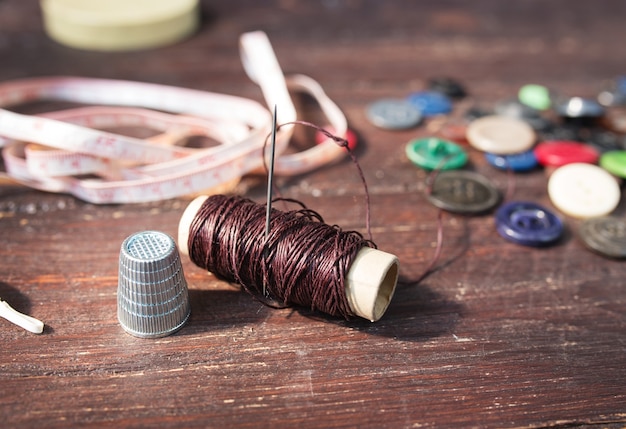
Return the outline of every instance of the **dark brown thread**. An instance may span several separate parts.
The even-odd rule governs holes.
[[[335,142],[339,146],[345,149],[348,153],[357,170],[364,189],[365,202],[366,206],[366,217],[365,221],[366,225],[367,236],[369,240],[373,240],[371,230],[371,220],[370,197],[368,188],[363,171],[354,153],[349,146],[349,142],[344,138],[335,135],[323,128],[315,124],[305,121],[298,120],[284,123],[277,126],[277,132],[282,126],[293,125],[303,125],[314,129],[320,132]],[[265,140],[262,153],[265,153],[268,141],[271,134],[270,132]],[[263,156],[263,163],[266,174],[269,170],[265,156]]]
[[[313,310],[348,319],[354,316],[346,298],[345,285],[347,274],[354,258],[363,247],[377,247],[356,231],[342,231],[338,226],[325,224],[319,214],[307,208],[283,212],[275,209],[271,211],[269,239],[264,240],[265,220],[265,206],[239,196],[214,195],[207,198],[191,224],[188,245],[191,260],[198,266],[211,272],[221,279],[236,283],[263,303],[272,307],[302,306]],[[262,296],[264,283],[269,298]]]

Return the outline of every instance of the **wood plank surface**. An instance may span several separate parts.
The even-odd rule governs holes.
[[[45,321],[45,333],[36,336],[0,319],[0,426],[9,428],[74,427],[333,427],[337,428],[486,427],[626,427],[626,264],[587,251],[575,235],[579,221],[564,216],[568,234],[559,244],[542,250],[505,242],[495,231],[493,215],[471,216],[443,214],[444,248],[436,270],[417,285],[400,285],[386,315],[378,322],[336,320],[300,310],[272,310],[184,260],[192,307],[191,320],[178,334],[155,340],[137,339],[124,333],[115,316],[119,247],[126,236],[150,228],[175,236],[179,218],[190,199],[182,198],[155,203],[95,206],[66,195],[50,194],[16,186],[0,185],[0,296],[17,309]],[[565,95],[595,96],[607,80],[626,72],[626,3],[619,1],[423,1],[419,2],[359,0],[290,1],[203,1],[203,26],[192,38],[168,47],[129,53],[104,53],[76,50],[54,43],[44,33],[37,1],[0,0],[0,81],[32,76],[65,75],[126,79],[180,86],[248,97],[263,102],[259,88],[245,76],[238,54],[238,35],[255,29],[267,32],[284,72],[312,75],[343,110],[360,138],[357,153],[372,199],[372,231],[379,248],[398,255],[404,282],[421,276],[433,256],[437,232],[437,211],[424,196],[426,174],[407,161],[403,146],[413,137],[429,134],[425,127],[398,132],[380,130],[366,121],[365,105],[381,97],[402,97],[425,86],[431,76],[453,76],[465,84],[474,100],[487,106],[514,96],[523,83],[541,83]],[[283,195],[299,199],[322,214],[328,223],[364,231],[364,193],[355,168],[348,160],[299,177],[277,179]],[[546,191],[547,173],[538,170],[515,177],[515,196],[552,207]],[[470,149],[471,168],[486,175],[502,190],[507,186],[507,175],[487,165],[482,154]],[[236,191],[262,202],[264,194],[263,177],[244,177]],[[626,210],[622,202],[615,213],[623,217]]]

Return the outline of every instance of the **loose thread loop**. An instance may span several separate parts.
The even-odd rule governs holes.
[[[296,120],[277,125],[277,130],[288,125],[301,125],[309,127],[319,131],[338,145],[346,150],[357,170],[364,190],[366,209],[366,219],[365,219],[367,235],[369,240],[373,240],[371,230],[371,212],[370,195],[364,173],[353,151],[349,146],[349,142],[345,138],[337,136],[320,126],[306,121]],[[267,146],[268,140],[271,134],[268,134],[265,140],[263,148],[263,154]],[[266,172],[268,172],[268,166],[265,157],[263,157],[263,164]]]
[[[190,258],[196,265],[209,271],[221,279],[236,283],[262,303],[271,307],[278,308],[296,305],[349,319],[355,315],[348,302],[345,291],[348,271],[358,252],[364,247],[376,248],[375,244],[355,231],[343,231],[338,226],[325,224],[320,214],[308,208],[285,212],[272,209],[269,236],[264,240],[265,212],[264,206],[246,198],[235,196],[214,195],[207,198],[191,223],[188,245]],[[262,295],[264,283],[267,288],[268,298]]]

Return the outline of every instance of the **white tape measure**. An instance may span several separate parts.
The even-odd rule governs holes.
[[[8,176],[14,180],[41,190],[70,193],[91,203],[128,203],[160,200],[195,193],[217,187],[262,167],[263,146],[271,128],[271,113],[255,101],[234,96],[146,83],[70,77],[49,77],[0,83],[0,145]],[[345,116],[313,79],[302,75],[284,77],[266,34],[259,32],[242,34],[240,41],[242,61],[250,78],[260,86],[268,105],[279,107],[278,124],[295,121],[297,115],[289,91],[307,92],[317,100],[335,133],[344,137],[348,128]],[[329,139],[303,152],[280,156],[276,159],[275,174],[301,174],[343,157],[346,151]],[[32,116],[15,113],[3,108],[14,105],[41,100],[57,100],[85,104],[89,106]],[[148,139],[138,139],[101,130],[119,126],[145,126],[164,133]],[[175,145],[182,138],[195,135],[207,136],[220,144],[209,148],[188,148]],[[293,126],[284,126],[277,133],[276,152],[281,155],[287,147],[293,131]]]

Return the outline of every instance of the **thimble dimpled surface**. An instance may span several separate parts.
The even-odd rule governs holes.
[[[177,248],[172,238],[165,234],[157,231],[145,231],[130,236],[123,242],[120,252],[118,288],[118,319],[123,328],[131,335],[144,338],[154,338],[168,335],[180,329],[189,317],[190,309],[187,286]]]

